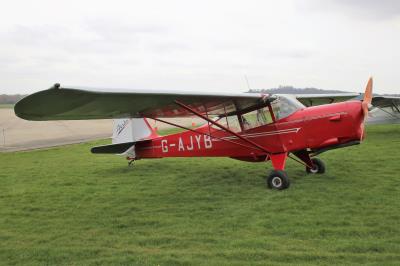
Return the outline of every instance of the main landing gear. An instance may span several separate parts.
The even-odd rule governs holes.
[[[269,188],[272,189],[282,190],[286,189],[290,186],[290,182],[289,178],[287,174],[284,170],[286,161],[288,154],[286,153],[282,153],[280,154],[271,154],[269,157],[272,163],[274,170],[268,175],[266,180]],[[306,167],[306,172],[312,174],[321,174],[325,173],[325,165],[323,161],[317,158],[310,158],[309,152],[307,150],[304,150],[293,153],[300,161],[295,160],[300,163],[304,164]]]
[[[281,170],[273,170],[267,178],[267,184],[270,189],[274,189],[281,190],[288,188],[290,185],[290,181],[288,176],[286,172]]]
[[[313,165],[313,168],[306,166],[306,171],[307,173],[316,174],[321,174],[325,173],[325,165],[323,161],[317,158],[312,158],[311,161]]]

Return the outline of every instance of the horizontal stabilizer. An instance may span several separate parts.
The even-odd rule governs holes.
[[[122,143],[106,145],[98,146],[92,148],[91,151],[92,153],[103,154],[121,154],[125,152],[135,144],[137,142],[129,142],[125,143]]]

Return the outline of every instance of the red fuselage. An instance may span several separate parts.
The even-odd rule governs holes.
[[[199,133],[189,131],[156,138],[146,142],[138,142],[135,148],[136,158],[189,157],[230,157],[242,160],[253,161],[263,161],[268,160],[268,153],[274,154],[294,152],[302,150],[317,150],[333,147],[360,140],[363,134],[363,115],[360,101],[349,101],[338,103],[305,108],[295,112],[289,116],[272,123],[237,132],[242,136],[263,147],[266,151],[260,150],[237,137],[212,125],[206,124],[196,129]]]

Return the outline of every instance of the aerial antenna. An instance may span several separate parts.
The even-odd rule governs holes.
[[[247,75],[244,75],[249,92],[251,90],[250,85],[248,80]]]

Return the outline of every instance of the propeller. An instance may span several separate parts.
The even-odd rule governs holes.
[[[371,109],[372,105],[371,106],[372,99],[373,81],[372,77],[370,77],[367,84],[361,106],[363,111],[363,116],[362,130],[360,140],[363,140],[365,136],[365,121],[368,117],[369,110]]]
[[[364,121],[367,119],[368,115],[368,113],[371,107],[372,97],[372,93],[373,81],[372,77],[370,77],[365,90],[364,97],[362,103],[362,107],[364,114]]]

